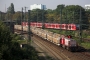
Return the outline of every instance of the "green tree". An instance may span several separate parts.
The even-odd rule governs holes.
[[[42,22],[42,16],[45,22],[46,19],[45,14],[46,16],[46,11],[45,10],[35,9],[31,11],[31,20],[35,22],[38,22],[36,21],[41,22]]]
[[[63,10],[65,7],[65,5],[63,4],[59,5],[58,5],[55,11],[56,11],[57,14],[60,14],[61,10]]]
[[[86,16],[88,20],[88,24],[87,24],[89,27],[90,30],[90,10],[86,10]]]
[[[59,4],[55,10],[50,10],[50,9],[46,11],[49,13],[46,14],[47,20],[47,21],[51,21],[55,23],[59,23],[60,21],[60,16],[61,18],[60,14],[61,10],[63,10],[65,7],[65,5],[61,4],[60,6]]]
[[[0,11],[0,20],[3,20],[1,21],[5,20],[5,16],[6,14],[5,13]]]
[[[21,12],[15,12],[14,16],[13,14],[13,19],[16,20],[20,19],[21,18],[20,13]]]
[[[13,16],[13,20],[14,20],[18,23],[16,24],[21,24],[21,12],[19,10],[17,13],[16,11],[14,15]]]
[[[86,16],[88,16],[89,21],[90,19],[90,9],[85,11],[86,12]],[[90,24],[90,21],[89,22]]]
[[[85,14],[85,9],[82,7],[78,5],[69,5],[64,8],[62,14],[63,12],[63,18],[66,18],[67,16],[67,22],[70,23],[74,23],[79,24],[80,16],[80,8],[81,10],[81,14],[82,24],[85,23],[86,25],[87,21],[88,23],[87,18]]]
[[[6,18],[8,18],[8,20],[12,20],[13,14],[15,13],[14,8],[14,4],[12,2],[11,4],[7,9],[7,13]]]
[[[53,22],[54,20],[54,14],[50,13],[46,15],[47,18],[46,22]]]
[[[14,4],[12,2],[11,4],[8,8],[7,12],[13,14],[15,13],[14,8]]]
[[[16,38],[17,35],[15,35],[11,34],[8,28],[1,22],[0,23],[0,60],[21,60],[25,59],[32,60],[38,60],[38,57],[34,48],[30,46],[29,45],[24,48],[21,49],[20,46],[20,44],[16,41],[21,39],[22,38],[18,37]],[[16,39],[17,39],[18,40],[16,40]],[[28,48],[27,49],[27,47],[28,47]]]
[[[8,28],[6,28],[6,27],[1,21],[0,23],[0,60],[2,58],[3,52],[7,50],[11,43],[12,38],[10,32]]]
[[[53,11],[54,10],[49,9],[45,11],[48,13],[45,15],[46,19],[46,23],[47,22],[55,21],[54,20],[53,16],[54,18]]]

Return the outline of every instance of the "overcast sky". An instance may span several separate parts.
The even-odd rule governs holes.
[[[28,6],[27,10],[31,9],[30,8],[30,5],[37,4],[41,4],[46,5],[47,9],[56,9],[57,5],[63,4],[68,5],[79,5],[83,7],[87,4],[90,4],[90,0],[0,0],[0,11],[5,12],[12,2],[14,5],[15,11],[21,11],[21,8],[26,6],[27,8]]]

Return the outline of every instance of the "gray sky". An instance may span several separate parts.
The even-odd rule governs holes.
[[[12,2],[14,5],[15,11],[21,11],[21,8],[26,6],[27,8],[28,6],[27,10],[31,9],[30,8],[30,5],[37,4],[41,4],[46,5],[47,9],[56,9],[57,5],[63,4],[68,5],[79,5],[83,7],[86,5],[84,4],[90,4],[90,0],[0,0],[0,11],[5,12]]]

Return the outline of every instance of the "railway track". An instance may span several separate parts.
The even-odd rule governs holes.
[[[43,48],[47,50],[45,51],[47,51],[57,60],[90,60],[90,56],[88,52],[70,52],[60,47],[55,45],[50,42],[43,39],[35,35],[34,35],[32,39],[34,39],[32,40],[38,44],[40,45],[38,46],[45,47]]]
[[[35,35],[32,37],[33,42],[46,51],[48,51],[46,53],[50,52],[49,53],[50,56],[51,54],[53,58],[51,59],[56,60],[71,60],[69,59],[68,58],[68,57],[64,55],[64,54],[59,51],[58,52],[56,48],[54,48],[54,45],[53,47],[50,43],[49,45],[45,40],[43,40],[39,37]],[[26,38],[26,33],[25,36]],[[18,30],[18,32],[19,32],[19,31]],[[25,33],[25,32],[24,31],[24,33]]]
[[[50,42],[44,40],[44,41],[40,38],[39,38],[36,36],[33,38],[37,37],[35,38],[39,40],[40,43],[42,41],[43,44],[47,44],[47,46],[49,46],[50,45],[50,49],[54,49],[54,50],[56,54],[60,54],[61,55],[65,57],[63,58],[62,56],[63,59],[61,60],[90,60],[90,56],[89,58],[90,54],[88,57],[85,53],[87,52],[70,52],[60,47],[55,45]],[[47,43],[47,42],[48,42],[49,43]],[[48,44],[49,44],[49,45],[48,45]]]
[[[48,51],[55,59],[56,60],[71,60],[60,51],[55,48],[52,44],[48,43],[46,42],[48,41],[42,40],[43,39],[36,37],[38,36],[34,36],[33,38],[34,42],[39,43],[37,44],[41,44],[39,46],[45,47],[43,48],[47,50],[45,51]]]
[[[86,42],[90,42],[90,38],[83,38],[83,41]]]

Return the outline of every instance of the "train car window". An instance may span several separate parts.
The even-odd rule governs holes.
[[[60,27],[60,25],[57,26]]]
[[[68,26],[68,25],[65,26],[67,30]]]
[[[55,27],[54,23],[53,25],[52,23],[52,27]]]
[[[72,28],[75,28],[75,26],[72,26]]]
[[[71,26],[69,26],[69,29],[71,29]]]
[[[66,25],[64,25],[65,30],[66,29]]]
[[[62,25],[62,28],[64,28],[64,25]]]
[[[50,27],[51,27],[51,24],[47,25]]]
[[[61,27],[60,23],[59,26],[60,27]]]
[[[58,25],[55,26],[58,27]]]

